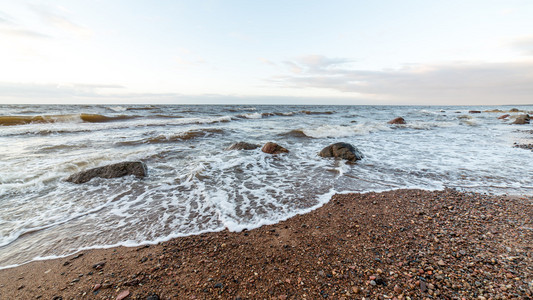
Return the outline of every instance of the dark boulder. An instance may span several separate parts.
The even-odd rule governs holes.
[[[505,119],[509,117],[511,115],[507,114],[503,114],[505,115],[501,115],[501,116],[497,118],[500,119]]]
[[[394,119],[389,121],[388,124],[406,124],[405,119],[401,117],[398,117]]]
[[[324,157],[331,157],[344,159],[353,162],[363,159],[363,154],[355,147],[350,144],[340,142],[342,143],[336,143],[326,147],[320,151],[319,156]]]
[[[523,114],[525,115],[520,115],[516,117],[514,122],[510,123],[513,124],[529,124],[530,122],[530,116],[527,114]]]
[[[480,111],[474,110],[470,110],[469,113],[474,114],[478,114],[482,112]]]
[[[225,149],[228,150],[253,150],[260,147],[259,145],[249,143],[245,142],[236,142],[238,143],[234,143],[227,148]]]
[[[275,154],[288,153],[289,151],[285,148],[275,143],[272,142],[268,142],[262,147],[261,151],[270,154]]]
[[[71,182],[78,184],[87,182],[96,177],[105,178],[114,178],[121,177],[129,175],[134,175],[138,177],[145,177],[147,173],[145,164],[142,162],[120,162],[122,163],[113,164],[95,168],[80,172],[72,175],[65,180]]]
[[[520,112],[520,110],[516,108],[513,108],[508,111],[512,112]]]

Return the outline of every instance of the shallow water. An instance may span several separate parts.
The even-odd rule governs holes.
[[[65,255],[86,248],[153,243],[174,237],[224,229],[239,230],[277,222],[297,214],[307,212],[326,203],[334,192],[350,191],[363,192],[406,188],[439,189],[449,187],[468,191],[533,195],[532,151],[512,147],[514,142],[533,143],[532,125],[512,125],[496,118],[504,112],[484,112],[496,109],[507,111],[514,107],[317,106],[30,106],[0,105],[0,247],[0,267],[19,264],[35,259]],[[95,179],[80,185],[64,182],[65,178],[77,171],[127,160],[142,160],[148,165],[148,177],[141,180],[134,177],[111,179]],[[352,143],[366,156],[354,165],[316,156],[323,147],[339,141]],[[259,149],[250,151],[224,151],[226,147],[237,140],[259,144],[274,141],[289,149],[290,154],[273,156],[262,153]],[[406,118],[407,125],[388,125],[388,121],[398,116]],[[533,106],[518,106],[520,110],[533,111]],[[468,110],[481,110],[482,114],[469,114]]]

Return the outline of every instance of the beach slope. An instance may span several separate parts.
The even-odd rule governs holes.
[[[69,257],[45,261],[37,261],[14,268],[0,270],[0,299],[283,299],[363,299],[414,298],[467,299],[533,298],[533,203],[531,198],[483,195],[446,190],[442,191],[396,190],[391,192],[335,195],[326,205],[310,213],[297,216],[277,224],[239,233],[226,231],[179,238],[156,245],[127,248],[123,247],[85,251]]]

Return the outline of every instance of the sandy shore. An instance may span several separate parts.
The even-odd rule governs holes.
[[[324,207],[305,215],[297,216],[279,224],[239,233],[221,232],[181,238],[148,247],[120,248],[86,251],[66,258],[35,262],[11,269],[0,270],[0,299],[123,299],[197,299],[363,299],[425,299],[528,299],[533,297],[533,199],[460,193],[452,190],[433,192],[414,190],[399,190],[381,193],[336,195]]]

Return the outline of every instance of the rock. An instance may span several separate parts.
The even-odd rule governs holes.
[[[222,288],[223,286],[223,284],[221,283],[216,283],[214,286],[214,288]]]
[[[95,284],[93,287],[93,291],[98,291],[102,286],[102,285],[98,283],[99,284]]]
[[[398,294],[399,294],[403,291],[402,290],[398,285],[395,285],[394,288],[394,292]]]
[[[271,154],[275,154],[288,153],[289,151],[285,148],[275,143],[272,142],[268,142],[262,147],[261,151],[265,153]]]
[[[520,110],[516,108],[512,108],[511,110],[510,108],[510,112],[519,112]]]
[[[501,115],[501,116],[497,118],[500,119],[505,119],[509,117],[511,115],[507,114],[503,114],[505,115]]]
[[[421,280],[420,283],[420,288],[421,292],[427,292],[428,289],[427,288],[426,282]]]
[[[145,164],[142,162],[136,161],[138,162],[123,162],[104,166],[91,169],[74,174],[67,178],[66,181],[71,182],[78,184],[87,182],[96,177],[105,178],[114,178],[121,177],[129,175],[134,175],[138,177],[145,177],[147,172]]]
[[[104,262],[99,262],[95,264],[91,267],[95,269],[100,269],[104,267],[106,263]]]
[[[150,295],[145,299],[148,300],[160,300],[160,297],[156,294],[152,294]]]
[[[477,114],[481,113],[481,111],[475,110],[470,110],[469,113],[473,114]]]
[[[333,157],[338,158],[345,159],[351,162],[356,162],[354,161],[360,160],[364,157],[362,153],[356,148],[350,144],[346,143],[336,143],[322,149],[318,155],[322,157]]]
[[[440,266],[445,266],[446,265],[444,261],[442,260],[440,260],[436,263]]]
[[[259,145],[249,143],[245,142],[236,142],[238,143],[234,143],[225,149],[226,150],[253,150],[260,147]]]
[[[126,298],[130,295],[130,291],[129,290],[125,290],[123,291],[117,295],[116,300],[122,300]]]
[[[398,117],[394,119],[389,121],[388,124],[406,124],[406,123],[403,117]]]
[[[523,114],[525,115],[520,115],[516,117],[514,122],[510,123],[513,124],[529,124],[530,122],[530,116],[527,114]]]

